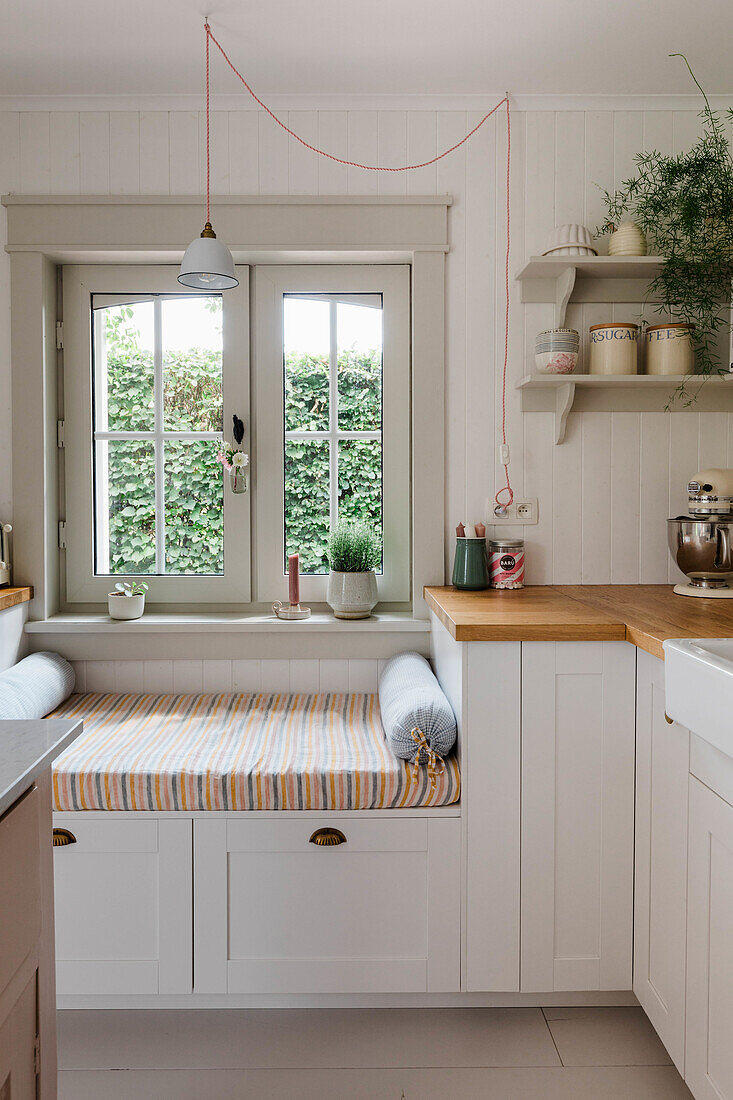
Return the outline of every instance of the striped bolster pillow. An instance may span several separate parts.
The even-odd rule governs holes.
[[[60,655],[48,652],[31,654],[11,668],[0,674],[0,719],[39,719],[50,713],[70,695],[75,685],[75,674],[71,665]]]
[[[429,754],[442,757],[450,751],[456,740],[456,721],[450,705],[427,661],[419,653],[410,652],[392,657],[385,666],[379,681],[378,690],[382,721],[387,741],[395,755],[410,762],[426,762],[425,756]]]

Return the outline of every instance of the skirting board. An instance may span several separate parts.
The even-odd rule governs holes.
[[[639,1006],[633,991],[624,991],[592,991],[553,993],[544,993],[386,994],[295,996],[226,997],[216,996],[121,996],[113,997],[91,996],[62,996],[57,998],[57,1010],[148,1009],[265,1009],[288,1008],[509,1008],[532,1007],[614,1007]]]

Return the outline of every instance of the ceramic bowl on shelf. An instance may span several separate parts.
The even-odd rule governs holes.
[[[578,362],[578,351],[550,351],[548,352],[536,352],[535,357],[535,363],[537,374],[554,374],[563,375],[573,373]]]
[[[568,374],[573,372],[577,364],[579,351],[579,334],[576,330],[568,329],[554,329],[544,331],[537,334],[535,345],[535,364],[537,372],[543,374]]]
[[[594,246],[592,234],[585,226],[575,223],[569,223],[555,227],[550,236],[543,254],[557,256],[562,255],[593,256],[597,255],[597,250]]]

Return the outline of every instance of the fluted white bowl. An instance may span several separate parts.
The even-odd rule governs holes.
[[[594,246],[592,233],[584,226],[578,223],[567,223],[554,228],[548,239],[543,255],[553,254],[558,255],[597,255],[597,250]]]

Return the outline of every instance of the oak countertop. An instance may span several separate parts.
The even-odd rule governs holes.
[[[0,611],[22,603],[30,601],[33,595],[33,589],[30,587],[4,587],[0,589]]]
[[[584,585],[580,586],[530,586],[514,591],[487,590],[476,592],[460,591],[452,587],[427,587],[424,592],[427,604],[457,641],[530,640],[625,640],[663,660],[663,640],[670,638],[696,638],[733,637],[733,601],[677,596],[670,585]]]

